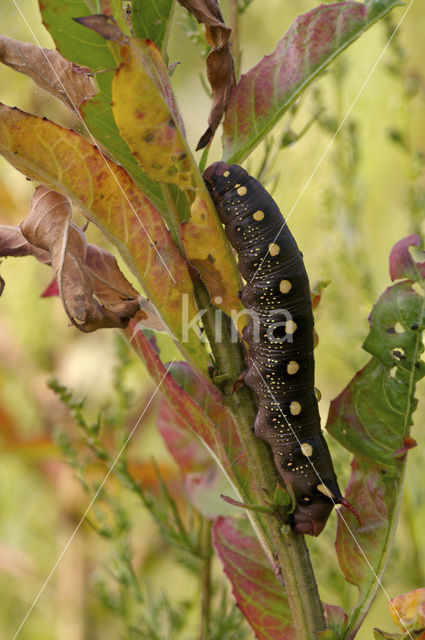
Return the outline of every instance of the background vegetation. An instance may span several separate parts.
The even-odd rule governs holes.
[[[322,393],[321,410],[325,421],[330,402],[368,358],[360,346],[368,331],[367,314],[376,298],[389,283],[388,254],[395,241],[413,232],[424,235],[425,183],[425,81],[422,68],[425,6],[415,1],[396,36],[357,101],[357,95],[387,39],[388,23],[378,24],[355,43],[307,93],[297,111],[286,117],[278,130],[292,146],[281,151],[265,177],[284,214],[296,204],[289,225],[304,255],[310,280],[330,280],[315,318],[320,341],[316,351],[317,385]],[[52,276],[45,267],[30,259],[3,261],[0,271],[7,284],[0,302],[0,419],[3,455],[0,470],[0,553],[1,635],[12,638],[29,606],[48,575],[90,501],[76,476],[83,474],[87,484],[95,485],[101,477],[85,440],[88,431],[80,428],[48,383],[53,375],[78,398],[87,397],[83,415],[92,423],[103,410],[107,440],[112,449],[134,423],[154,388],[139,362],[112,330],[82,336],[68,326],[59,299],[39,299]],[[114,482],[80,528],[19,635],[23,639],[79,639],[130,636],[135,619],[147,634],[133,637],[155,637],[150,620],[156,620],[161,638],[189,638],[198,605],[195,553],[175,556],[137,494]],[[424,552],[425,492],[422,477],[424,443],[423,414],[420,401],[413,434],[420,446],[411,453],[402,516],[384,585],[390,596],[424,586],[423,565]],[[177,6],[170,46],[170,61],[182,61],[172,78],[193,149],[204,128],[210,103],[198,76],[204,71],[201,43],[187,38],[188,19]],[[273,46],[297,16],[317,5],[306,0],[252,2],[241,18],[242,70],[248,69]],[[131,442],[128,459],[135,476],[149,489],[160,491],[157,468],[178,502],[182,490],[177,470],[155,430],[157,401],[152,402]],[[78,125],[56,102],[25,77],[0,66],[1,101],[78,129]],[[336,580],[334,547],[335,517],[320,538],[309,543],[324,598],[345,606],[355,598],[355,590]],[[54,47],[40,20],[36,1],[24,0],[1,8],[2,32],[14,38]],[[0,223],[17,224],[27,214],[32,186],[0,157]],[[358,639],[371,638],[373,627],[391,629],[386,597],[381,594]],[[349,477],[346,452],[330,442],[342,487]],[[355,99],[355,104],[344,127],[322,160],[335,128]],[[242,621],[232,618],[226,638],[246,638]],[[252,172],[257,171],[265,156],[261,147],[250,158]],[[142,580],[136,588],[129,570],[129,556]],[[93,226],[88,233],[93,242],[103,242]],[[215,142],[209,158],[218,157],[219,141]],[[308,133],[295,140],[315,115]],[[171,611],[174,633],[167,631]],[[140,623],[140,600],[146,618]],[[214,563],[213,570],[219,576],[222,568]],[[117,371],[123,372],[121,384],[117,384]],[[319,160],[319,168],[304,190]],[[116,429],[125,414],[122,432]],[[220,610],[221,592],[215,606]]]

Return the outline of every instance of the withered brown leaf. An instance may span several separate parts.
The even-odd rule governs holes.
[[[206,25],[206,40],[212,48],[207,58],[207,75],[212,91],[213,100],[208,119],[209,126],[198,142],[197,150],[204,148],[210,142],[225,112],[229,100],[231,89],[236,83],[233,59],[229,42],[231,30],[224,22],[217,0],[177,0],[184,7],[195,17],[198,22]]]
[[[123,275],[114,256],[104,249],[92,244],[87,244],[85,267],[93,283],[93,293],[100,303],[116,313],[121,318],[133,318],[141,327],[163,332],[170,333],[167,327],[152,303],[138,293]],[[20,228],[15,226],[0,225],[0,257],[19,257],[31,255],[40,262],[49,265],[51,264],[51,256],[50,252],[35,246],[26,240]],[[55,277],[42,294],[41,297],[48,297],[61,295]],[[4,286],[4,281],[0,277],[0,296]],[[124,323],[120,320],[120,326]]]
[[[119,269],[115,258],[108,252],[93,245],[88,245],[83,232],[71,220],[72,213],[69,199],[43,186],[38,186],[34,192],[30,213],[21,225],[22,234],[30,244],[49,253],[51,264],[55,272],[61,299],[65,310],[72,323],[81,331],[88,332],[104,327],[125,327],[129,319],[139,311],[138,293],[126,279]]]
[[[51,257],[49,252],[34,246],[25,239],[19,226],[0,225],[0,257],[19,257],[31,255],[35,256],[41,263],[50,264]]]
[[[59,99],[74,111],[78,108],[83,101],[95,95],[97,91],[94,79],[90,77],[91,70],[68,61],[56,51],[42,48],[30,43],[18,41],[0,34],[0,61],[19,72],[26,74],[40,87]]]

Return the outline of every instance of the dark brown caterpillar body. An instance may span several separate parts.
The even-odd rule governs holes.
[[[238,254],[240,272],[247,283],[241,294],[242,303],[251,312],[251,319],[244,332],[244,337],[249,347],[249,366],[244,378],[246,384],[257,393],[259,408],[254,427],[255,434],[270,445],[278,472],[286,483],[291,485],[295,495],[296,507],[293,516],[294,531],[318,536],[324,527],[334,505],[342,504],[352,509],[340,492],[327,445],[321,431],[317,400],[314,392],[313,319],[309,284],[301,254],[275,202],[259,182],[239,166],[217,161],[204,172],[204,177],[230,242]]]

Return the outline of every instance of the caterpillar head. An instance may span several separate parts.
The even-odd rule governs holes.
[[[234,187],[236,183],[243,183],[243,181],[249,177],[245,170],[237,165],[229,165],[221,160],[210,165],[203,173],[203,178],[209,189],[214,201],[217,202],[221,196]]]
[[[360,527],[361,523],[358,513],[354,508],[339,492],[337,485],[330,487],[323,484],[318,484],[313,495],[304,495],[297,501],[297,505],[293,515],[293,527],[295,532],[299,534],[318,536],[324,528],[334,506],[341,505],[351,511],[355,516]],[[317,495],[320,491],[321,495]]]

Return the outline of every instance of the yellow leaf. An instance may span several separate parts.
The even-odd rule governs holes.
[[[142,168],[152,179],[175,184],[182,189],[192,188],[192,177],[191,162],[187,156],[188,152],[181,130],[181,123],[177,121],[176,109],[171,109],[169,102],[174,99],[168,80],[168,74],[160,53],[152,41],[132,39],[129,46],[122,47],[123,62],[119,67],[114,77],[112,87],[113,103],[112,107],[114,116],[121,135],[127,143]]]
[[[190,320],[197,312],[194,300],[193,288],[187,265],[175,246],[158,211],[139,190],[124,169],[103,156],[100,151],[86,140],[74,132],[49,121],[0,104],[0,151],[9,162],[24,174],[70,198],[119,250],[123,258],[139,281],[148,297],[178,340],[183,336],[182,306]],[[180,345],[181,350],[198,369],[205,372],[207,368],[208,358],[200,337],[193,331],[189,331],[185,345]]]

